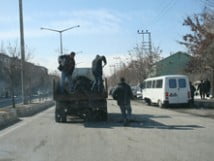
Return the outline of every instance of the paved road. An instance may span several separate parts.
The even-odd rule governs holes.
[[[155,161],[213,161],[214,155],[214,119],[205,118],[154,107],[149,107],[137,102],[133,102],[133,120],[128,128],[121,126],[119,110],[114,101],[108,101],[109,113],[109,118],[108,122],[94,123],[85,123],[79,122],[62,124],[54,122],[54,107],[33,117],[29,117],[24,119],[15,125],[0,131],[0,161]]]

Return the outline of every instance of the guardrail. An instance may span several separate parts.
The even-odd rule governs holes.
[[[0,108],[7,107],[7,106],[11,106],[12,104],[12,97],[10,98],[4,98],[0,99]],[[27,97],[27,101],[29,102],[34,100],[37,99],[42,100],[52,97],[52,95],[48,95],[47,94],[43,95],[39,95],[35,96]],[[15,104],[23,103],[22,102],[22,98],[20,97],[15,97],[14,100],[15,100]]]

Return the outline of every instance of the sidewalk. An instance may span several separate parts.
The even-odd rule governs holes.
[[[214,109],[214,98],[204,99],[203,100],[198,98],[196,99],[195,100],[194,104],[196,108],[203,108]]]
[[[198,116],[203,117],[213,118],[214,120],[214,101],[213,97],[212,99],[206,99],[202,100],[198,98],[196,100],[195,98],[194,106],[189,108],[181,108],[171,109],[176,111],[179,112],[186,113]]]
[[[40,101],[37,99],[38,100],[33,100],[33,102],[29,104],[25,105],[21,104],[16,104],[16,108],[15,109],[10,106],[3,108],[0,109],[0,129],[5,127],[18,121],[19,119],[19,117],[26,117],[31,116],[48,108],[54,105],[56,103],[52,100],[48,99],[49,100],[44,100]]]

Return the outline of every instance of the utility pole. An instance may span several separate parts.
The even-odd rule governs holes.
[[[23,0],[19,0],[19,11],[20,27],[20,40],[21,56],[21,78],[22,94],[22,98],[23,104],[27,104],[27,102],[25,94],[25,79],[24,81],[25,75],[25,50],[24,35],[23,17],[22,1]]]
[[[142,46],[144,53],[149,53],[150,55],[152,51],[151,38],[151,32],[147,31],[149,30],[143,31],[145,30],[140,31],[138,30],[137,32],[138,34],[142,34]]]

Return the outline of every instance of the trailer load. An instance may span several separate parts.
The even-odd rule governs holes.
[[[64,88],[64,92],[62,94],[60,87],[60,82],[54,82],[54,99],[56,102],[55,117],[55,121],[58,122],[66,122],[67,118],[67,116],[72,115],[78,116],[83,119],[87,121],[106,121],[107,119],[107,95],[108,97],[107,91],[108,91],[107,87],[107,83],[106,79],[104,85],[105,87],[102,92],[93,92],[91,89],[94,82],[94,76],[93,76],[91,68],[75,68],[74,73],[73,71],[72,78],[65,84]]]

